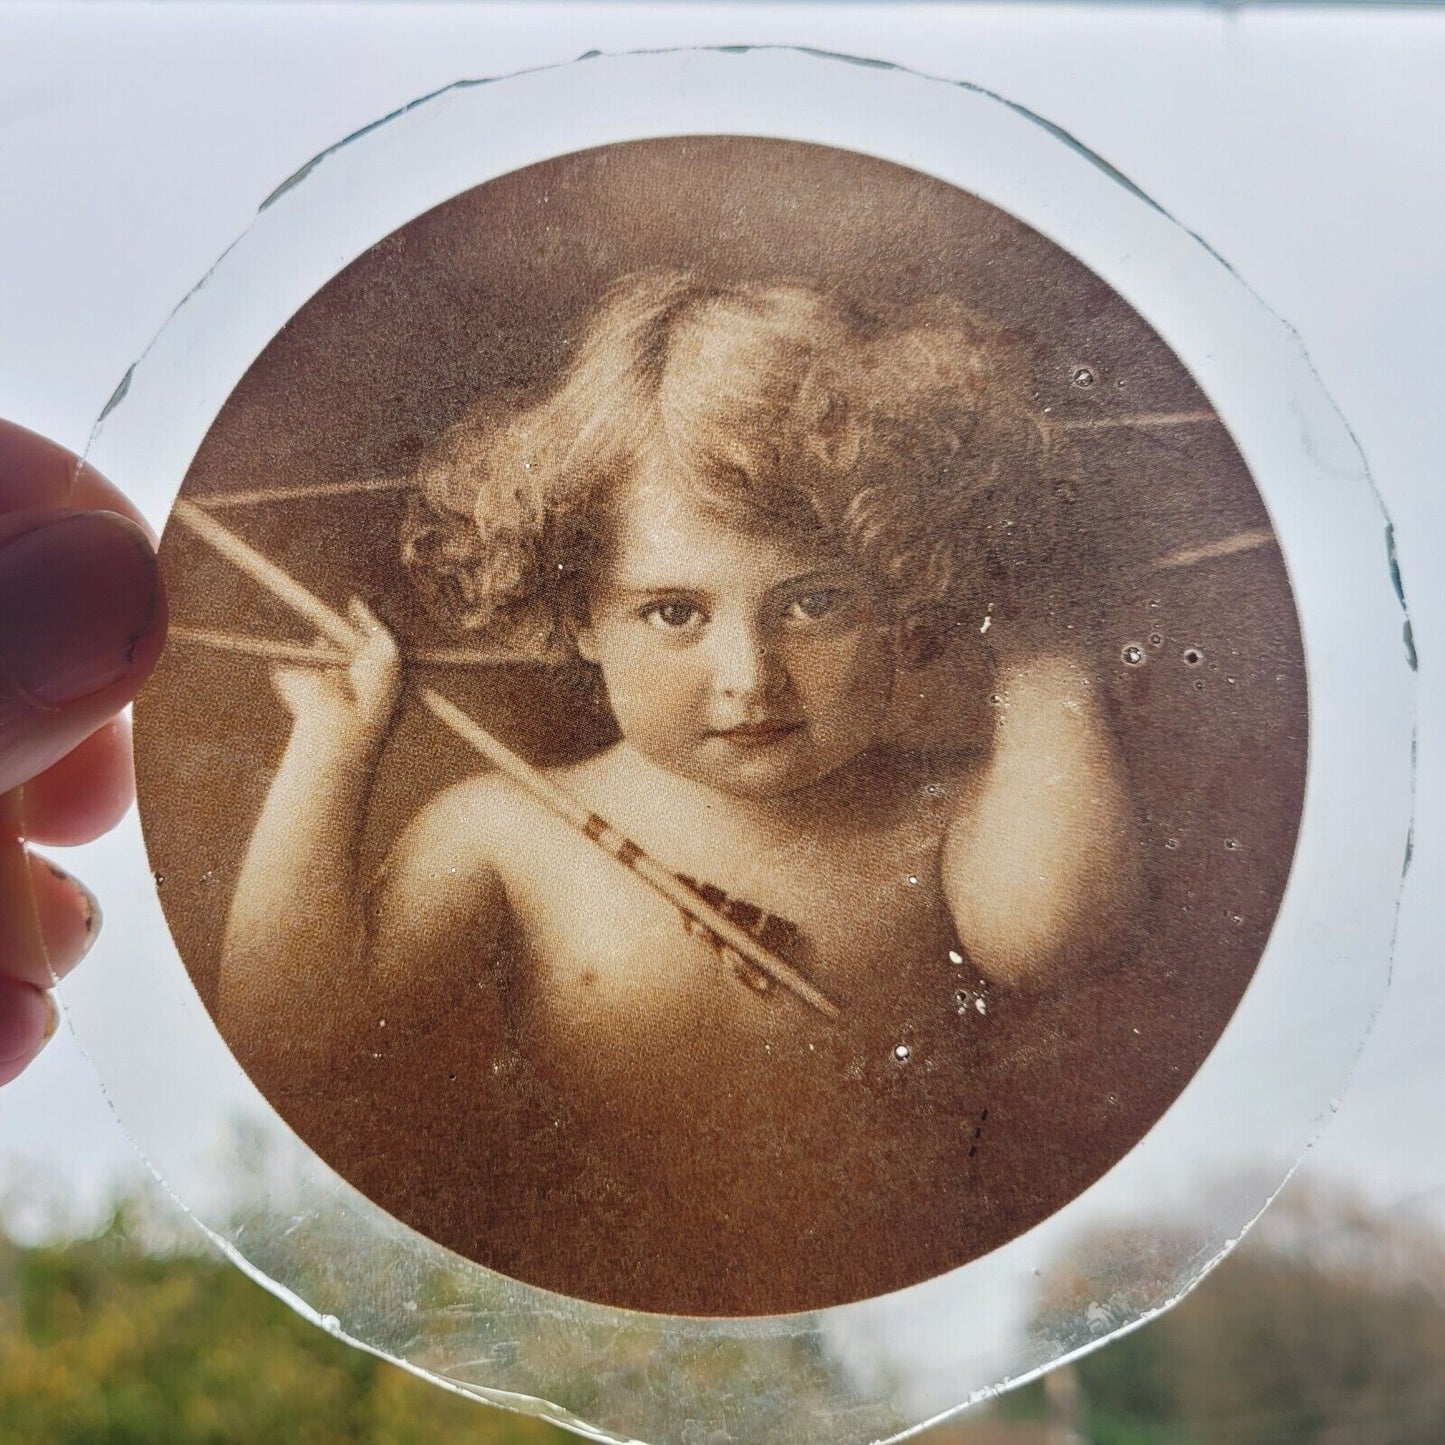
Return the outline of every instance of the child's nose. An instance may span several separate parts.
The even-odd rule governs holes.
[[[786,685],[786,671],[776,649],[760,629],[754,626],[740,624],[715,630],[714,680],[716,689],[723,696],[745,701],[776,696]]]

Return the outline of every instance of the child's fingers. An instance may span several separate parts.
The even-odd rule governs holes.
[[[352,597],[348,605],[348,616],[361,632],[367,635],[386,630],[384,625],[360,597]]]
[[[295,718],[300,719],[326,708],[333,709],[344,700],[333,671],[316,668],[294,667],[279,667],[272,670],[271,676],[272,686],[285,707]]]
[[[363,635],[349,670],[349,678],[353,696],[358,706],[373,719],[384,722],[395,706],[400,686],[400,668],[398,648],[391,632],[359,598],[353,598],[348,609],[350,618]]]
[[[108,830],[124,815],[135,795],[130,723],[123,716],[112,719],[54,765],[24,785],[20,801],[19,825],[26,839],[43,844],[70,846],[87,842]]]
[[[370,675],[378,676],[398,669],[399,655],[395,640],[388,631],[382,629],[377,632],[367,636],[355,655],[353,667],[359,666]]]
[[[357,598],[348,604],[348,617],[357,630],[352,653],[343,665],[311,668],[278,667],[271,673],[274,689],[294,719],[328,717],[343,726],[356,722],[370,735],[384,730],[389,723],[400,689],[399,653],[389,629]]]
[[[372,673],[396,666],[399,656],[394,636],[382,621],[358,598],[353,598],[348,607],[349,618],[357,627],[362,637],[354,653],[355,661],[363,663]]]

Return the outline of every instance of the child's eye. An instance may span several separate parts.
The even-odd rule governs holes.
[[[846,589],[839,587],[820,587],[796,596],[787,604],[786,615],[789,619],[803,621],[818,620],[836,611],[844,602],[847,596]]]
[[[701,609],[691,602],[673,600],[650,604],[641,610],[642,618],[653,626],[665,630],[681,630],[697,624],[703,617]]]

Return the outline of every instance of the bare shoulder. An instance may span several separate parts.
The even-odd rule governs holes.
[[[517,836],[519,827],[531,822],[539,806],[519,786],[498,772],[471,777],[450,786],[430,799],[416,814],[399,839],[393,856],[419,862],[435,854],[447,858],[453,866],[466,862],[482,862]]]
[[[452,785],[433,797],[414,815],[389,852],[373,885],[373,906],[378,916],[403,926],[429,927],[444,917],[475,908],[481,897],[501,894],[501,867],[511,842],[527,835],[522,816],[530,801],[504,777],[483,774]]]
[[[477,959],[499,956],[512,917],[504,875],[509,842],[528,835],[523,816],[531,801],[504,778],[486,775],[461,781],[438,794],[418,811],[391,849],[370,891],[368,908],[373,960],[378,976],[414,979],[416,959]]]
[[[541,800],[504,774],[491,772],[464,779],[439,792],[418,811],[394,847],[390,867],[425,868],[442,861],[453,875],[505,864],[554,845],[558,834],[569,831],[567,824]],[[589,807],[600,806],[627,782],[610,750],[581,763],[547,771],[543,776],[557,788]]]
[[[547,771],[547,779],[574,802],[618,825],[627,825],[648,814],[655,790],[638,772],[637,758],[624,747],[614,744],[578,763]],[[676,789],[667,794],[666,805],[673,810],[677,805]]]

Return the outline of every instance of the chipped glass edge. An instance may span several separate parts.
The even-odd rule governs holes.
[[[1205,242],[1064,129],[983,87],[820,50],[768,46],[585,55],[569,63],[456,82],[396,110],[326,149],[277,187],[124,376],[94,426],[86,456],[162,521],[214,413],[272,335],[324,282],[385,234],[463,189],[559,154],[641,137],[699,133],[767,135],[858,150],[937,176],[1000,206],[1073,253],[1144,315],[1203,386],[1249,465],[1275,524],[1299,606],[1309,675],[1311,734],[1305,808],[1290,883],[1257,975],[1213,1053],[1167,1114],[1124,1160],[1058,1214],[979,1261],[892,1295],[807,1315],[746,1319],[668,1318],[596,1306],[515,1282],[455,1256],[387,1216],[312,1156],[238,1070],[193,990],[162,919],[136,818],[95,848],[133,884],[107,904],[111,957],[65,985],[66,1012],[127,1134],[168,1191],[237,1266],[324,1329],[452,1391],[551,1420],[594,1439],[878,1441],[897,1439],[1097,1347],[1168,1308],[1222,1259],[1282,1186],[1332,1113],[1386,990],[1400,884],[1409,865],[1414,761],[1414,650],[1389,520],[1352,432],[1320,384],[1299,337]],[[105,1027],[119,992],[144,999],[169,1054],[142,1053]],[[1280,1078],[1280,1043],[1309,1036],[1308,1062]],[[1245,1111],[1255,1130],[1218,1141]],[[1052,1290],[1068,1307],[1044,1310]]]

